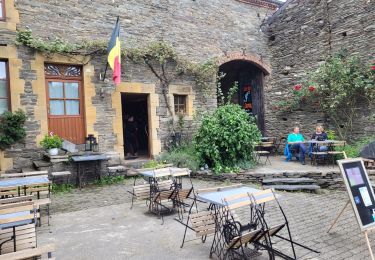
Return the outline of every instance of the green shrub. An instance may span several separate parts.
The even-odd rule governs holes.
[[[366,136],[368,137],[364,137],[356,142],[352,144],[346,144],[344,148],[344,150],[348,158],[355,158],[360,156],[360,153],[363,147],[373,141],[374,141],[375,137],[370,137]]]
[[[62,146],[62,139],[57,135],[53,135],[52,131],[50,134],[51,135],[45,135],[43,139],[40,143],[41,146],[46,149],[59,148],[63,147]]]
[[[94,184],[97,185],[101,186],[106,185],[110,185],[118,183],[121,183],[125,181],[125,177],[121,175],[117,175],[119,176],[105,176],[101,177],[98,181],[97,179]]]
[[[25,124],[27,118],[25,114],[21,109],[13,113],[8,111],[3,113],[0,117],[0,150],[3,150],[9,147],[13,144],[21,140],[26,136],[26,132],[24,126],[24,122]]]
[[[330,140],[337,140],[338,138],[335,131],[333,130],[327,130],[326,133],[329,141]]]
[[[52,193],[62,193],[71,192],[73,188],[73,185],[71,184],[57,184],[53,183],[52,186],[52,190],[51,188]]]
[[[239,105],[227,104],[218,108],[214,114],[205,116],[203,119],[202,124],[194,138],[194,142],[195,148],[199,157],[202,161],[202,163],[206,163],[211,167],[213,167],[215,172],[219,173],[224,171],[225,167],[234,167],[238,162],[243,160],[250,161],[254,161],[254,145],[260,141],[261,134],[257,127],[255,120],[248,115]]]
[[[172,163],[174,166],[179,167],[188,168],[193,171],[197,171],[199,168],[199,161],[200,161],[197,155],[196,151],[192,145],[182,145],[182,146],[175,148],[168,152],[165,152],[160,155],[158,159],[163,162]]]
[[[151,160],[142,165],[142,168],[162,168],[166,166],[166,162],[157,160]]]

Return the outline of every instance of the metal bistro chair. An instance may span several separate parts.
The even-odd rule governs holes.
[[[263,233],[261,229],[257,229],[257,220],[253,218],[253,211],[252,202],[250,197],[248,193],[243,193],[241,194],[235,195],[224,198],[224,201],[226,205],[225,212],[226,210],[226,218],[224,222],[223,228],[223,232],[225,243],[226,243],[225,248],[224,259],[249,259],[258,255],[257,248],[251,249],[247,246],[253,243]],[[249,210],[249,223],[243,224],[239,221],[239,218],[235,211],[242,209]]]
[[[192,205],[185,202],[189,199],[194,199],[194,189],[191,178],[190,177],[190,170],[187,168],[178,168],[180,169],[175,169],[172,173],[173,181],[176,192],[174,199],[174,206],[177,207],[179,219],[183,219],[183,214],[184,214],[186,210],[185,209],[186,207],[190,207]],[[190,181],[191,187],[189,188],[183,188],[182,185],[182,177],[184,176],[188,176]],[[192,197],[190,196],[193,195]]]
[[[265,162],[264,160],[264,165],[267,164],[267,160],[270,165],[271,165],[271,163],[269,157],[271,153],[270,150],[274,146],[272,142],[262,142],[257,145],[256,145],[255,149],[255,153],[256,157],[258,163],[261,163],[261,158],[262,156],[266,157]]]
[[[331,160],[333,166],[335,163],[335,157],[340,156],[340,155],[344,158],[346,158],[346,154],[344,150],[345,148],[346,142],[344,141],[337,141],[332,144],[329,151],[327,152],[330,160]]]

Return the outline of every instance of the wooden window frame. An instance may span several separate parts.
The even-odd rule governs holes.
[[[10,84],[9,67],[9,61],[4,59],[0,59],[0,62],[5,62],[5,69],[6,81],[7,93],[7,97],[5,98],[0,97],[0,99],[7,99],[8,101],[8,111],[11,111],[11,101]]]
[[[0,0],[1,2],[2,12],[0,14],[0,21],[5,21],[6,19],[6,13],[5,4],[5,0]]]
[[[174,110],[175,114],[181,113],[181,107],[183,107],[183,111],[182,114],[186,115],[187,113],[187,100],[188,96],[187,95],[175,94],[174,95]],[[183,98],[183,103],[180,103],[180,98]],[[176,101],[177,99],[177,103]]]

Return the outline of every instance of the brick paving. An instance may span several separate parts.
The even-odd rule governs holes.
[[[326,232],[335,216],[347,201],[347,193],[338,191],[323,191],[319,194],[315,194],[298,192],[294,193],[278,192],[281,196],[280,202],[289,220],[293,237],[298,242],[313,248],[321,252],[320,254],[313,253],[297,247],[297,255],[299,259],[369,259],[368,253],[363,235],[359,230],[353,211],[348,207],[330,234]],[[38,230],[40,241],[53,241],[59,243],[63,236],[65,241],[68,237],[70,242],[79,241],[84,231],[73,233],[74,226],[61,230],[54,221],[58,221],[61,216],[69,216],[69,218],[82,217],[87,212],[103,212],[118,209],[125,210],[130,217],[127,221],[134,221],[133,231],[139,228],[148,229],[148,223],[152,220],[154,224],[159,221],[156,216],[144,213],[148,210],[144,204],[137,204],[134,211],[128,211],[131,198],[127,190],[131,190],[132,180],[127,180],[123,183],[109,186],[102,186],[86,187],[81,190],[75,189],[69,193],[54,194],[52,198],[53,203],[51,209],[52,213],[51,226],[45,226]],[[170,248],[166,245],[150,242],[151,247],[167,246],[169,251],[164,251],[166,257],[161,259],[205,259],[205,255],[208,255],[211,240],[204,244],[196,243],[180,250],[179,245]],[[183,227],[173,220],[173,216],[167,216],[163,226],[158,224],[150,226],[150,231],[173,237],[177,244],[181,242]],[[128,257],[123,258],[118,256],[110,259],[151,259],[156,256],[151,255],[152,250],[139,250],[135,252],[133,248],[129,248]],[[271,223],[277,224],[281,222],[281,215],[274,204],[267,204],[266,208],[267,216]],[[222,185],[222,183],[194,180],[194,187],[198,188]],[[286,252],[290,251],[286,242],[277,242],[275,246]],[[59,259],[68,259],[72,255],[63,253],[65,249],[61,248],[58,253]],[[84,255],[76,259],[101,259],[90,256],[86,258],[80,248],[73,253]],[[145,226],[141,228],[139,218],[145,219]],[[166,233],[169,228],[178,232]],[[122,250],[123,255],[127,251],[123,248],[118,248]],[[371,235],[369,239],[374,240],[375,236]],[[132,239],[136,240],[132,232]],[[135,233],[142,237],[141,233]],[[113,243],[117,240],[113,237]],[[143,181],[139,179],[138,183]]]

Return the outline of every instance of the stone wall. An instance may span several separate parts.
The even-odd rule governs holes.
[[[325,123],[323,114],[317,112],[312,107],[304,107],[303,111],[299,111],[288,114],[280,114],[271,109],[277,101],[284,100],[291,87],[299,83],[306,78],[306,74],[318,67],[327,56],[346,50],[351,54],[356,54],[366,61],[373,59],[375,52],[375,27],[373,22],[375,18],[375,1],[361,0],[337,0],[333,1],[327,0],[290,0],[268,20],[268,27],[265,33],[268,35],[268,44],[271,57],[272,72],[265,93],[266,119],[266,128],[269,135],[274,136],[285,136],[295,124],[299,124],[303,133],[310,135],[317,123]],[[375,135],[375,123],[370,120],[370,115],[375,113],[375,102],[369,107],[365,107],[359,111],[354,124],[355,126],[353,137],[357,138],[362,135]]]

